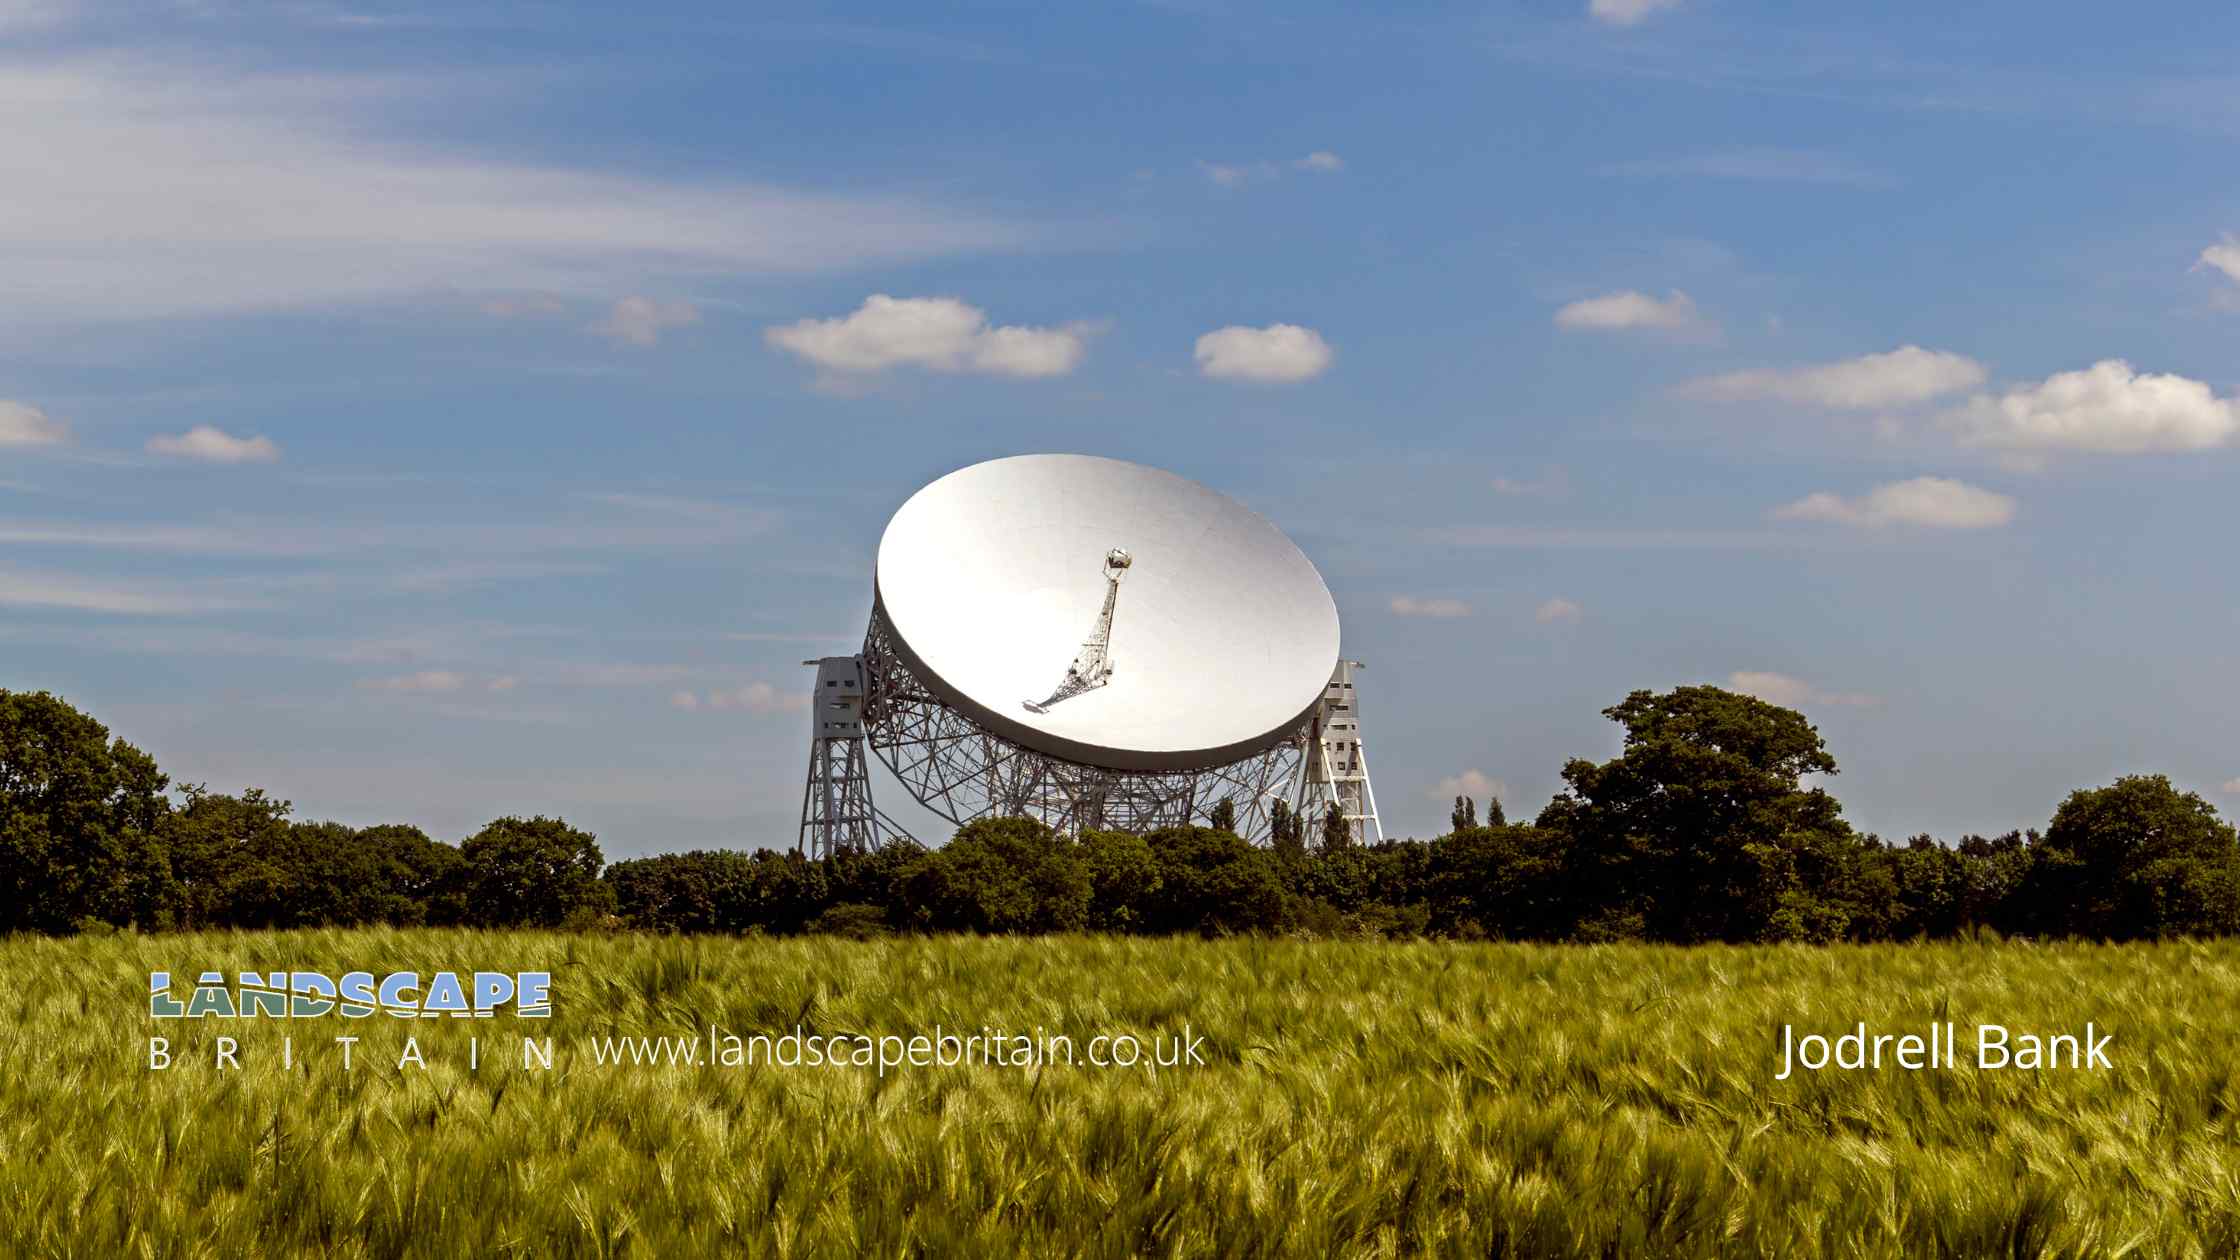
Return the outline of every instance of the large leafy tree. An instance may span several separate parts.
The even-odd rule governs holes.
[[[974,820],[959,829],[943,848],[926,854],[913,881],[917,904],[931,927],[1000,934],[1080,930],[1088,921],[1092,892],[1091,877],[1074,842],[1034,818],[1010,817]]]
[[[2240,848],[2233,829],[2198,793],[2178,791],[2163,774],[2122,777],[2110,786],[2073,792],[2059,807],[2045,834],[2023,895],[2039,930],[2115,939],[2232,932],[2240,926]]]
[[[1806,775],[1833,775],[1837,767],[1814,726],[1798,712],[1712,686],[1689,686],[1662,694],[1638,690],[1604,713],[1626,729],[1622,754],[1609,762],[1569,761],[1562,772],[1568,788],[1544,811],[1539,822],[1571,837],[1571,889],[1587,935],[1640,935],[1667,941],[1832,939],[1849,926],[1861,847],[1828,792],[1801,784]]]
[[[614,890],[600,879],[604,859],[593,835],[570,826],[561,819],[539,816],[528,819],[508,817],[495,820],[461,845],[459,875],[464,921],[479,926],[558,926],[577,916],[610,912],[614,904]]]
[[[1091,884],[1090,927],[1101,930],[1123,932],[1134,931],[1143,924],[1149,899],[1160,889],[1159,867],[1145,838],[1127,832],[1088,830],[1081,836],[1078,847]]]
[[[153,922],[168,875],[156,833],[168,811],[165,779],[150,756],[121,739],[111,739],[104,725],[48,692],[29,693],[0,690],[0,930],[68,931],[83,920]]]
[[[1285,902],[1276,854],[1256,847],[1232,833],[1197,827],[1177,827],[1151,832],[1145,839],[1157,867],[1158,883],[1144,900],[1144,927],[1151,932],[1250,932],[1275,930],[1284,924]]]
[[[261,928],[323,923],[334,909],[332,892],[352,882],[354,874],[330,869],[341,863],[316,827],[299,832],[288,818],[292,804],[252,788],[239,796],[208,792],[201,784],[185,787],[186,803],[171,818],[164,831],[173,877],[172,904],[177,925],[189,928],[224,926]]]
[[[1493,826],[1461,828],[1429,844],[1427,900],[1431,926],[1442,932],[1464,936],[1509,939],[1556,939],[1569,932],[1569,908],[1564,902],[1562,836],[1533,826]]]

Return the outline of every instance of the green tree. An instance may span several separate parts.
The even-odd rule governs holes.
[[[459,873],[463,860],[458,848],[431,838],[418,827],[400,824],[381,824],[356,830],[352,839],[374,871],[379,905],[370,909],[369,921],[383,921],[399,925],[446,925],[461,922],[465,909],[458,899]]]
[[[1272,803],[1270,811],[1270,843],[1276,852],[1287,857],[1295,857],[1303,854],[1304,846],[1299,816],[1294,812],[1288,802],[1279,798]]]
[[[1276,857],[1231,833],[1206,828],[1180,827],[1156,831],[1145,837],[1157,866],[1159,882],[1146,899],[1145,928],[1154,932],[1239,932],[1272,931],[1283,926],[1285,900]]]
[[[1354,837],[1352,827],[1345,818],[1338,804],[1333,802],[1326,805],[1320,824],[1320,845],[1323,852],[1335,852],[1352,847]]]
[[[916,905],[929,919],[925,927],[1002,934],[1035,933],[1079,930],[1086,925],[1092,900],[1091,878],[1073,842],[1032,817],[978,819],[961,827],[944,847],[923,856],[912,881]]]
[[[1440,933],[1475,938],[1510,939],[1557,939],[1568,934],[1571,926],[1564,894],[1562,836],[1533,826],[1468,827],[1431,842],[1427,897],[1431,927]]]
[[[168,781],[148,755],[121,739],[111,739],[105,726],[51,694],[0,691],[0,930],[68,931],[82,920],[152,923],[170,876],[156,834],[169,810],[164,791]]]
[[[1457,833],[1473,829],[1477,826],[1477,813],[1474,801],[1466,795],[1457,795],[1450,816],[1450,830]]]
[[[577,915],[610,913],[614,905],[614,890],[600,880],[604,859],[593,835],[570,826],[560,819],[539,816],[529,819],[506,817],[493,821],[461,845],[458,877],[464,921],[475,926],[501,927],[524,926],[557,927]]]
[[[1638,933],[1666,941],[1831,940],[1846,934],[1854,910],[1860,845],[1828,792],[1800,785],[1807,774],[1833,775],[1838,767],[1811,723],[1793,710],[1714,687],[1692,685],[1661,695],[1639,690],[1604,713],[1626,729],[1621,756],[1601,764],[1575,758],[1562,769],[1568,788],[1543,812],[1539,825],[1565,832],[1573,842],[1569,885],[1584,935],[1594,938]]]
[[[2025,891],[2035,883],[2032,875],[2043,849],[2040,835],[2034,829],[2026,834],[2015,830],[1990,840],[1979,835],[1964,836],[1956,848],[1963,859],[1964,890],[1960,920],[1961,926],[1986,926],[2007,935],[2037,930],[2024,901]]]
[[[2031,886],[2024,891],[2039,930],[2118,940],[2230,932],[2240,927],[2240,850],[2233,827],[2220,818],[2215,808],[2196,793],[2178,791],[2163,774],[2127,776],[2106,787],[2072,792],[2062,803],[2045,833]]]
[[[1103,931],[1130,932],[1142,927],[1150,899],[1160,888],[1159,868],[1145,838],[1126,832],[1089,830],[1083,834],[1077,846],[1092,889],[1088,926]]]
[[[295,926],[293,912],[301,878],[289,817],[293,806],[254,787],[238,796],[212,792],[200,784],[183,786],[184,804],[168,818],[163,833],[171,876],[170,901],[177,926],[187,928]]]
[[[1233,832],[1237,831],[1237,817],[1235,804],[1232,798],[1224,797],[1214,805],[1208,815],[1208,825],[1215,829]]]

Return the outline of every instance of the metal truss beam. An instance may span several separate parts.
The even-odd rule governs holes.
[[[880,615],[875,608],[861,657],[865,697],[861,722],[871,749],[923,805],[957,826],[981,817],[1032,816],[1069,835],[1096,828],[1139,832],[1203,822],[1223,799],[1234,804],[1238,833],[1260,844],[1270,838],[1272,805],[1289,797],[1308,747],[1309,724],[1259,754],[1222,766],[1190,772],[1127,771],[1086,765],[1036,752],[993,734],[937,697],[894,651]]]

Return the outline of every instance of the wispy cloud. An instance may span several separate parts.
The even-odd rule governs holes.
[[[1559,467],[1550,469],[1538,478],[1522,479],[1496,475],[1490,482],[1490,488],[1498,495],[1512,497],[1532,497],[1558,499],[1566,498],[1570,492],[1570,480],[1564,469]]]
[[[800,712],[808,708],[808,696],[799,691],[781,691],[766,682],[757,681],[739,686],[698,693],[688,690],[674,691],[670,697],[671,707],[686,711],[740,711],[760,715]]]
[[[1275,179],[1287,172],[1298,172],[1326,175],[1342,172],[1347,164],[1336,153],[1325,150],[1317,150],[1301,157],[1281,162],[1265,160],[1245,163],[1200,161],[1197,167],[1209,181],[1222,188],[1234,188]]]
[[[2240,283],[2240,241],[2228,234],[2222,241],[2204,248],[2199,255],[2196,264],[2196,269],[2206,267],[2215,270],[2236,283]]]
[[[1674,387],[1678,396],[1711,401],[1778,401],[1833,409],[1858,410],[1911,405],[1978,386],[1988,377],[1983,365],[1965,356],[1906,344],[1894,350],[1828,363],[1781,369],[1755,369],[1696,379]]]
[[[619,300],[612,306],[604,319],[592,328],[595,333],[620,343],[644,348],[656,345],[665,331],[696,325],[701,319],[700,311],[691,303],[680,301],[663,301],[643,296],[630,296]]]
[[[211,463],[230,464],[272,462],[279,458],[279,448],[270,438],[263,436],[237,437],[211,425],[198,425],[179,435],[160,435],[149,440],[145,447],[151,453]]]
[[[1699,336],[1711,334],[1716,329],[1687,294],[1676,289],[1661,299],[1638,291],[1628,290],[1571,302],[1558,309],[1553,318],[1556,326],[1566,330],[1603,332],[1644,330],[1672,334]]]
[[[949,253],[1021,247],[1038,235],[1020,225],[898,197],[836,196],[741,182],[664,180],[465,154],[399,140],[390,120],[468,91],[495,92],[489,79],[256,72],[220,62],[139,53],[57,60],[0,59],[0,169],[10,172],[0,249],[11,297],[0,323],[111,320],[300,307],[460,292],[631,293],[644,278],[799,272]]]
[[[1793,708],[1810,705],[1870,707],[1881,703],[1877,697],[1863,693],[1825,692],[1803,680],[1771,671],[1737,671],[1728,677],[1728,689],[1753,696],[1779,706]]]
[[[363,680],[358,685],[364,690],[409,694],[446,694],[461,691],[468,686],[469,680],[465,674],[449,670],[424,670],[402,675]]]
[[[1473,610],[1469,604],[1462,600],[1451,598],[1423,598],[1407,596],[1395,596],[1389,601],[1388,610],[1395,615],[1409,617],[1446,618],[1460,618],[1470,616]]]
[[[1506,783],[1474,768],[1465,770],[1459,774],[1442,777],[1428,790],[1431,796],[1442,801],[1450,801],[1457,796],[1467,796],[1475,801],[1490,797],[1506,800],[1510,793]]]
[[[1637,25],[1659,12],[1679,8],[1682,0],[1589,0],[1588,13],[1596,21],[1609,25],[1623,27]]]
[[[447,669],[429,669],[399,675],[359,680],[359,689],[395,694],[448,695],[466,692],[501,694],[513,691],[520,685],[520,678],[511,674],[476,674]]]
[[[700,515],[685,515],[654,508],[641,497],[635,512],[591,518],[576,514],[527,521],[371,522],[359,524],[310,524],[291,518],[240,519],[218,524],[124,524],[0,519],[0,544],[183,555],[305,557],[388,550],[447,555],[447,566],[463,563],[458,557],[523,556],[546,552],[707,547],[742,541],[769,531],[780,520],[778,512],[758,507],[702,504]],[[630,506],[630,496],[619,496],[613,506]]]
[[[173,583],[104,581],[73,575],[0,570],[0,606],[43,608],[107,614],[164,616],[201,613],[255,606],[251,601]]]
[[[1841,156],[1809,150],[1768,148],[1729,148],[1615,163],[1600,168],[1599,173],[1608,176],[1652,178],[1688,177],[1843,186],[1864,189],[1881,189],[1895,186],[1898,181],[1886,174],[1861,166]]]
[[[1796,536],[1770,531],[1509,526],[1505,525],[1453,525],[1420,530],[1416,536],[1422,543],[1473,548],[1659,550],[1670,549],[1778,549],[1803,545]]]
[[[1573,624],[1581,620],[1584,611],[1581,605],[1567,598],[1555,597],[1547,600],[1537,607],[1534,614],[1535,621],[1541,624]]]
[[[69,426],[52,418],[39,408],[16,401],[0,400],[0,448],[61,445],[69,440]]]

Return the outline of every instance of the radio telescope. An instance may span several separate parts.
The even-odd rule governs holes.
[[[955,825],[989,816],[1032,815],[1069,834],[1100,827],[1139,832],[1202,821],[1224,800],[1233,805],[1240,834],[1265,841],[1279,801],[1316,828],[1333,804],[1357,840],[1382,839],[1358,728],[1354,662],[1340,659],[1337,610],[1317,570],[1280,530],[1236,501],[1172,473],[1114,459],[1046,453],[993,460],[952,472],[918,491],[892,517],[878,545],[870,620],[860,653],[809,661],[817,670],[799,848],[813,857],[872,849],[911,837],[873,804],[869,762],[874,754],[921,804]]]

